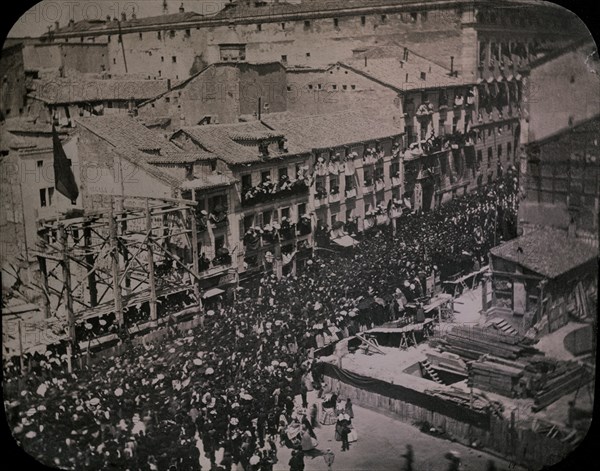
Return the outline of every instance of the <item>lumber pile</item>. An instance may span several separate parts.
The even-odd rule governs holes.
[[[519,381],[522,376],[525,365],[514,362],[503,362],[499,359],[493,360],[483,357],[482,359],[472,362],[469,373],[473,386],[479,389],[509,397],[514,397],[520,394],[519,387]]]
[[[429,394],[460,405],[471,408],[471,401],[472,403],[472,410],[484,412],[489,411],[501,417],[505,407],[500,402],[490,400],[488,397],[481,393],[473,392],[472,398],[470,393],[461,390],[456,388],[446,390],[426,390],[425,393]]]
[[[535,393],[532,410],[536,412],[543,409],[567,394],[574,392],[591,380],[591,378],[584,366],[578,364],[574,362],[560,362],[553,371],[546,374],[544,379],[540,383]]]
[[[502,333],[497,331],[476,326],[455,326],[445,337],[441,342],[443,349],[448,352],[456,354],[468,360],[476,360],[482,355],[491,355],[502,358],[515,360],[520,357],[537,353],[537,350],[524,343],[522,337]]]

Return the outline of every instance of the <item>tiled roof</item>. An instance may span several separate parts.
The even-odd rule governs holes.
[[[213,18],[228,19],[232,20],[262,16],[267,16],[291,14],[308,13],[323,14],[324,12],[348,9],[367,8],[382,6],[394,6],[405,3],[415,3],[414,0],[314,0],[310,1],[304,0],[299,3],[288,3],[281,1],[278,3],[271,2],[260,6],[256,6],[253,0],[249,6],[243,1],[225,8],[215,15]]]
[[[127,100],[131,99],[142,100],[149,99],[168,91],[168,80],[98,80],[76,79],[53,79],[51,80],[33,80],[34,89],[30,94],[35,98],[51,104],[94,102],[108,100]]]
[[[366,66],[364,58],[355,58],[343,61],[340,65],[391,87],[399,91],[410,90],[431,89],[445,87],[466,85],[462,77],[449,76],[449,70],[415,54],[409,53],[408,62],[401,61],[401,55],[394,57],[367,58]],[[421,78],[423,73],[425,78]]]
[[[178,152],[181,150],[172,143],[162,138],[158,132],[148,129],[139,121],[127,115],[109,115],[107,116],[77,118],[76,122],[88,129],[114,146],[118,148],[132,148],[139,151],[146,150],[160,150],[162,155],[172,152]]]
[[[24,134],[45,134],[52,135],[52,124],[48,122],[28,119],[29,118],[10,118],[5,121],[2,126],[9,132]],[[66,129],[57,128],[58,134],[67,134]]]
[[[243,145],[238,142],[244,139],[275,139],[281,136],[282,132],[274,132],[258,120],[243,123],[211,125],[187,127],[183,128],[179,132],[183,132],[189,136],[203,148],[219,157],[229,164],[240,164],[257,162],[261,161],[257,146],[251,146]],[[278,156],[293,155],[309,151],[304,146],[296,147],[288,142],[288,153],[274,154]]]
[[[206,151],[198,150],[193,152],[187,152],[183,151],[175,152],[170,152],[165,155],[147,155],[146,160],[148,163],[157,164],[174,164],[191,163],[204,160],[213,160],[217,157],[212,153]]]
[[[554,278],[598,257],[598,249],[576,239],[567,237],[566,231],[547,228],[542,228],[534,231],[507,242],[491,250],[492,255],[518,264],[534,272],[549,278]],[[522,248],[522,254],[517,250]]]
[[[173,24],[177,23],[195,21],[203,18],[203,16],[195,12],[185,12],[181,13],[176,13],[149,17],[131,18],[120,23],[122,29],[137,27],[148,27]],[[100,19],[94,20],[84,20],[76,22],[70,25],[67,25],[52,33],[57,34],[109,30],[117,29],[119,21],[113,20],[108,21]]]
[[[263,122],[275,130],[283,133],[288,140],[288,145],[293,145],[310,149],[323,149],[379,139],[402,134],[400,129],[374,116],[354,111],[348,111],[329,114],[305,116],[293,116],[287,113],[275,113],[263,116]]]

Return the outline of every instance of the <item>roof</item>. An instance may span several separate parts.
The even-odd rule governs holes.
[[[394,57],[369,57],[368,53],[362,56],[343,61],[339,65],[399,91],[430,89],[467,85],[461,77],[450,76],[449,70],[429,60],[409,51],[408,60],[404,61],[398,57],[403,57],[400,53]],[[399,50],[404,48],[393,47]],[[423,73],[426,79],[421,78]]]
[[[122,80],[60,79],[53,79],[49,80],[33,80],[34,91],[31,96],[47,103],[52,104],[90,102],[118,100],[128,100],[132,99],[141,100],[149,99],[168,91],[168,80]]]
[[[108,142],[112,145],[118,148],[131,148],[141,151],[160,151],[161,153],[178,152],[181,150],[172,143],[161,137],[158,132],[151,130],[146,127],[139,121],[127,115],[108,115],[104,116],[76,118],[77,123],[83,126]]]
[[[323,149],[386,138],[402,134],[400,129],[374,116],[354,111],[346,111],[337,113],[305,116],[295,116],[288,113],[274,113],[263,116],[262,121],[271,128],[284,134],[288,140],[288,145],[291,145],[313,149]]]
[[[169,153],[165,155],[148,155],[146,158],[146,162],[154,164],[183,164],[206,160],[214,160],[218,157],[212,153],[200,150],[197,150],[193,152],[178,151],[174,152],[169,151]]]
[[[183,132],[191,138],[204,149],[213,153],[229,164],[242,164],[262,161],[257,146],[242,145],[241,141],[268,139],[276,139],[282,137],[282,133],[272,131],[259,120],[242,123],[209,125],[185,127],[173,134]],[[295,155],[310,151],[304,146],[295,146],[288,143],[288,153],[274,154],[274,156],[282,157],[288,155]]]
[[[148,17],[132,18],[125,21],[119,21],[112,19],[108,21],[103,19],[85,20],[66,25],[51,33],[57,34],[83,32],[86,32],[94,30],[99,31],[116,29],[120,26],[122,29],[138,27],[150,27],[198,20],[203,18],[202,14],[191,12],[179,12],[171,14],[161,15]]]
[[[136,165],[145,171],[150,175],[160,180],[174,188],[179,188],[183,181],[183,180],[173,172],[166,168],[161,168],[151,164],[147,160],[147,155],[141,152],[131,148],[119,148],[115,150],[120,156]]]
[[[587,46],[594,48],[595,51],[597,48],[592,37],[587,35],[586,37],[580,38],[560,48],[555,49],[536,59],[530,62],[526,68],[531,69],[538,67],[564,55],[568,53],[577,51],[580,47]]]
[[[569,238],[566,231],[548,228],[543,228],[531,232],[491,249],[492,255],[518,264],[547,278],[555,278],[598,257],[598,250],[592,246],[574,238]],[[523,253],[517,252],[520,247]]]
[[[212,173],[210,174],[202,174],[194,179],[185,181],[181,184],[181,188],[201,188],[205,190],[213,188],[221,187],[231,185],[237,181],[233,177],[220,173]]]

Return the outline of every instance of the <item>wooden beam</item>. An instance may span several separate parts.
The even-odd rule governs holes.
[[[119,327],[122,328],[124,324],[121,290],[119,280],[119,252],[118,247],[116,222],[114,217],[113,210],[114,197],[111,197],[109,212],[109,224],[110,244],[112,256],[112,267],[113,289],[114,303],[115,313]]]
[[[144,242],[146,245],[147,251],[149,280],[150,286],[150,298],[149,302],[150,308],[150,317],[152,321],[158,320],[157,307],[156,286],[155,281],[155,270],[153,257],[154,255],[152,244],[147,242],[151,238],[152,230],[152,216],[150,210],[148,198],[146,200],[146,226],[147,234]]]
[[[75,324],[71,283],[70,262],[67,249],[67,235],[64,226],[60,225],[58,229],[60,242],[62,247],[63,257],[62,265],[63,271],[64,294],[65,298],[65,304],[68,326],[68,336],[71,349],[75,346],[76,339]],[[68,362],[69,368],[69,373],[72,372],[71,362],[69,358]]]

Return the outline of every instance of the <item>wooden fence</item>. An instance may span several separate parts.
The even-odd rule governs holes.
[[[445,437],[455,440],[467,446],[477,446],[518,464],[532,469],[536,469],[559,462],[571,451],[571,447],[563,442],[539,434],[530,429],[518,426],[512,421],[493,416],[490,417],[489,428],[481,428],[410,403],[404,400],[389,397],[359,388],[332,377],[324,375],[326,390],[337,392],[340,397],[349,398],[356,404],[387,415],[392,415],[400,420],[414,425],[418,423],[426,424],[443,433]],[[472,411],[465,409],[465,415]],[[452,403],[452,408],[457,404]]]

